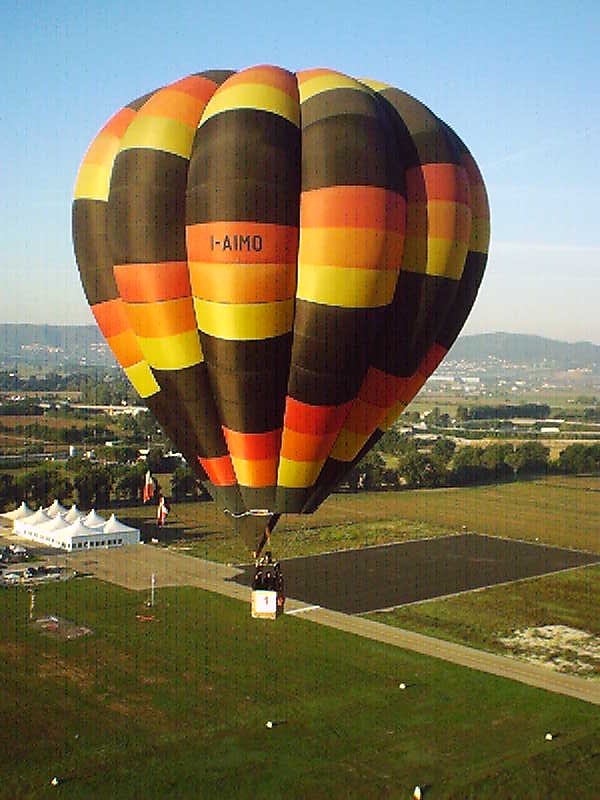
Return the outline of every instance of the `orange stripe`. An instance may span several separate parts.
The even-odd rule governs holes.
[[[120,365],[124,368],[130,367],[140,362],[145,360],[144,356],[140,348],[134,332],[129,328],[123,332],[107,338],[107,342]]]
[[[228,486],[235,485],[237,482],[229,454],[221,457],[206,458],[198,457],[198,460],[206,472],[211,482],[216,486]]]
[[[453,164],[426,164],[421,166],[408,169],[406,173],[407,201],[419,201],[444,200],[458,202],[470,206],[470,192],[468,176],[464,168]]]
[[[219,87],[225,89],[235,85],[246,84],[261,84],[274,87],[287,94],[297,101],[299,101],[297,83],[294,75],[286,70],[277,67],[266,65],[258,65],[241,71],[231,76]]]
[[[227,444],[228,449],[232,457],[251,461],[278,458],[281,442],[281,429],[274,430],[261,433],[245,433],[232,430],[222,426],[223,431]]]
[[[298,432],[316,435],[337,432],[341,427],[350,407],[351,401],[338,406],[326,405],[320,406],[303,403],[288,396],[286,400],[286,406],[284,420],[284,427]]]
[[[161,338],[195,330],[197,326],[192,300],[188,297],[180,299],[151,303],[132,303],[126,304],[127,316],[133,329],[138,336],[148,338]]]
[[[139,116],[147,116],[164,117],[176,120],[187,125],[192,128],[196,128],[209,97],[205,101],[181,91],[174,91],[169,87],[158,92],[149,99],[139,111]]]
[[[317,434],[303,433],[287,428],[283,432],[281,447],[281,457],[294,461],[309,462],[307,461],[321,462],[328,456],[338,434],[337,431],[324,434]]]
[[[358,397],[354,403],[344,423],[344,429],[357,433],[369,435],[376,429],[379,423],[385,416],[385,409],[364,402]]]
[[[114,299],[95,304],[91,308],[92,312],[101,331],[106,339],[119,334],[130,328],[130,326],[123,303],[120,297]]]
[[[428,203],[422,202],[409,202],[407,208],[407,232],[409,236],[441,238],[456,241],[469,242],[471,230],[471,213],[470,208],[461,203],[445,201],[432,201]]]
[[[113,163],[119,147],[119,139],[114,135],[103,131],[91,144],[82,163],[88,165],[94,164],[96,165],[107,166]]]
[[[333,186],[303,192],[301,196],[300,215],[300,227],[354,227],[405,232],[405,198],[398,193],[377,187],[363,186]]]
[[[137,114],[137,112],[129,107],[125,107],[115,114],[106,124],[101,130],[100,134],[107,133],[117,137],[120,139],[124,134],[134,118]]]
[[[197,298],[217,302],[243,303],[272,302],[293,298],[296,290],[296,262],[285,264],[219,264],[190,262],[189,271],[193,296]]]
[[[113,268],[114,274],[120,294],[124,301],[131,303],[148,303],[191,296],[191,289],[188,274],[187,262],[172,261],[155,263],[117,265]]]
[[[237,221],[235,222],[222,222],[200,223],[186,227],[186,238],[189,261],[202,262],[253,264],[258,263],[289,263],[296,260],[298,247],[298,227],[266,223]]]
[[[191,75],[171,83],[168,87],[171,90],[185,93],[194,97],[202,101],[207,104],[217,88],[217,84],[206,77]]]

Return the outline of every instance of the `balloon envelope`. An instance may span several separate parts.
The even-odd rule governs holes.
[[[489,207],[481,174],[462,140],[419,101],[396,88],[322,69],[293,73],[274,66],[258,66],[239,72],[211,71],[188,76],[126,105],[107,122],[90,146],[78,173],[73,206],[74,246],[83,286],[96,320],[124,372],[222,508],[234,514],[312,512],[400,414],[446,354],[469,314],[485,269],[489,239]]]

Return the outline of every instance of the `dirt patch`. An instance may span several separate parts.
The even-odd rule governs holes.
[[[26,649],[24,645],[11,642],[0,642],[0,657],[6,659],[17,660],[23,657],[23,655]]]
[[[63,640],[68,640],[78,638],[93,634],[93,630],[85,626],[78,625],[68,620],[60,618],[56,616],[47,616],[35,620],[32,624],[38,631],[46,635]]]
[[[511,636],[499,637],[498,641],[502,644],[516,657],[535,663],[547,665],[558,671],[596,677],[600,677],[600,636],[564,625],[548,625],[515,631]]]
[[[68,663],[63,659],[57,656],[45,655],[44,660],[39,666],[38,671],[38,675],[40,679],[45,679],[62,680],[71,682],[81,689],[88,689],[93,685],[94,681],[93,676],[81,668]]]

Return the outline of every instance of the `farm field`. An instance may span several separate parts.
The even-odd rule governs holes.
[[[144,608],[145,595],[84,578],[39,589],[35,614],[54,614],[92,630],[88,635],[70,640],[43,633],[28,623],[29,596],[19,587],[0,591],[0,713],[4,722],[0,746],[3,768],[0,796],[13,798],[42,797],[198,797],[349,798],[407,797],[418,783],[430,798],[566,797],[576,784],[579,797],[591,797],[600,780],[597,707],[345,634],[288,615],[274,625],[250,620],[246,604],[191,588],[161,589],[155,609]],[[58,790],[49,784],[55,774],[61,781]]]

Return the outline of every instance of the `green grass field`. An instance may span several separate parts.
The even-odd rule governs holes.
[[[273,549],[281,558],[449,533],[466,529],[490,535],[544,542],[550,544],[600,552],[600,477],[569,478],[553,477],[545,479],[470,488],[388,492],[372,492],[332,495],[314,515],[288,515],[283,517],[276,528],[272,540]],[[236,562],[248,561],[248,550],[234,531],[230,519],[216,509],[214,503],[185,503],[174,503],[164,534],[171,543],[177,541],[193,554],[213,560]],[[141,507],[117,511],[120,516],[140,525],[147,536],[155,535],[155,507]]]
[[[547,798],[592,797],[600,783],[600,719],[594,706],[364,640],[288,616],[274,624],[251,621],[246,604],[190,588],[160,590],[152,621],[140,622],[135,614],[148,614],[141,595],[85,578],[39,589],[36,614],[55,613],[93,629],[92,635],[66,642],[40,633],[27,622],[28,594],[21,588],[0,590],[0,755],[2,762],[0,797],[12,798],[68,797],[73,798],[195,797],[244,798],[409,798],[416,783],[426,788],[425,798]],[[62,780],[58,788],[49,786],[54,774]],[[269,730],[264,725],[269,719],[282,723]],[[547,730],[556,735],[552,743],[543,740]],[[401,680],[409,686],[404,692],[397,687]]]
[[[540,480],[461,489],[332,495],[313,517],[283,518],[273,537],[274,550],[279,557],[286,557],[450,533],[465,528],[481,533],[588,550],[600,553],[600,478],[551,478]],[[380,621],[495,652],[506,653],[508,649],[498,640],[519,629],[542,625],[564,625],[600,636],[597,609],[600,605],[600,568],[588,568],[402,608],[374,617]],[[223,516],[219,516],[212,504],[175,504],[167,534],[190,554],[222,561],[248,561],[247,552]],[[149,519],[151,509],[134,510]]]

